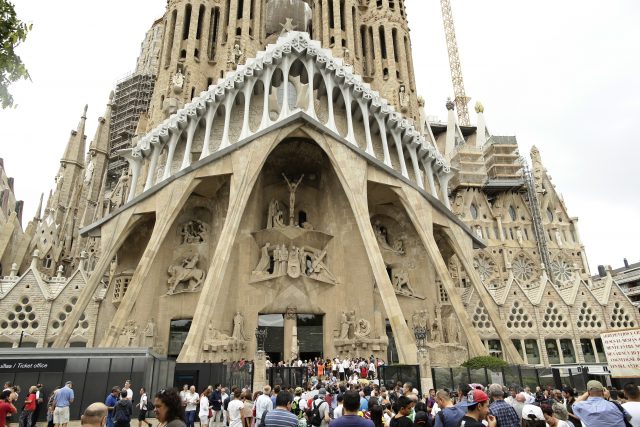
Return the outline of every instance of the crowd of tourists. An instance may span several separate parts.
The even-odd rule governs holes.
[[[114,386],[104,402],[93,403],[86,408],[81,419],[82,425],[93,427],[130,427],[135,407],[138,411],[138,427],[152,427],[155,421],[158,427],[226,427],[480,427],[592,427],[625,426],[640,427],[640,390],[635,383],[626,384],[621,391],[607,389],[600,382],[592,380],[587,383],[587,392],[578,396],[572,388],[566,387],[561,390],[520,388],[491,384],[485,387],[479,384],[460,385],[457,390],[430,390],[423,396],[409,383],[398,383],[389,389],[374,379],[351,384],[345,380],[331,383],[326,376],[312,376],[306,387],[265,386],[260,392],[238,387],[228,388],[218,384],[196,392],[196,387],[187,385],[179,392],[175,389],[159,390],[151,400],[142,387],[135,398],[130,380],[125,381],[123,387]],[[0,427],[4,427],[8,416],[21,411],[19,418],[20,427],[33,427],[38,417],[38,407],[45,399],[42,384],[31,387],[25,397],[20,397],[20,389],[6,382],[0,404]],[[52,392],[46,404],[48,426],[66,427],[69,420],[69,407],[74,401],[73,384],[69,382]]]
[[[267,359],[267,368],[276,367],[291,367],[306,368],[306,372],[309,377],[317,377],[335,381],[354,381],[365,378],[371,380],[375,379],[377,374],[377,368],[384,365],[384,361],[371,355],[369,358],[338,358],[328,359],[317,358],[304,360],[297,358],[287,362],[283,361],[274,363]]]

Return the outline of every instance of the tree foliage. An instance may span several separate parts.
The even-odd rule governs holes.
[[[18,19],[13,4],[7,0],[0,0],[0,104],[2,108],[12,107],[14,104],[13,96],[9,93],[9,85],[14,82],[21,79],[30,79],[28,71],[20,58],[15,52],[15,48],[21,43],[25,41],[28,33],[31,29],[31,25],[23,22]]]
[[[460,366],[472,369],[481,369],[485,368],[490,369],[499,369],[508,366],[508,363],[501,359],[496,357],[490,356],[480,356],[468,360]]]

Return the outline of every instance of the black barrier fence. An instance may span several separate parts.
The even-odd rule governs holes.
[[[378,367],[378,378],[380,382],[380,385],[385,387],[389,390],[391,390],[399,383],[403,384],[410,383],[412,387],[418,389],[419,393],[422,395],[419,365],[384,365]]]
[[[593,378],[605,383],[605,374],[601,373],[596,375],[589,373],[589,370],[583,367],[563,368],[542,368],[515,365],[496,369],[470,369],[462,367],[452,368],[432,368],[432,373],[434,388],[454,390],[461,384],[469,384],[476,383],[486,385],[492,383],[497,383],[509,387],[529,387],[534,391],[536,386],[559,388],[563,386],[568,386],[582,392],[586,391],[586,383]]]
[[[149,396],[153,396],[160,389],[172,387],[181,388],[184,384],[193,385],[200,391],[210,385],[219,383],[225,385],[251,388],[253,380],[253,367],[252,362],[184,364],[176,364],[175,360],[159,356],[146,349],[38,349],[37,351],[22,349],[0,350],[0,383],[9,382],[20,387],[22,397],[26,394],[30,386],[42,383],[45,402],[39,409],[38,421],[46,421],[46,401],[55,388],[63,386],[68,381],[72,381],[75,398],[70,408],[70,419],[77,420],[88,405],[95,402],[104,402],[113,386],[123,386],[125,380],[130,380],[134,394],[134,402],[138,401],[140,387],[145,387]],[[133,415],[137,418],[137,408]],[[17,422],[15,415],[11,421]]]
[[[267,369],[267,378],[270,386],[273,387],[277,385],[288,388],[291,387],[302,387],[306,385],[309,379],[306,367],[272,367]]]

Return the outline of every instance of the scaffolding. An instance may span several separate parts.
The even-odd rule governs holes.
[[[521,159],[523,166],[522,172],[526,185],[525,199],[529,205],[532,217],[533,227],[539,253],[543,264],[547,272],[551,272],[551,262],[547,245],[547,241],[544,227],[542,221],[539,203],[532,174],[525,159]]]
[[[148,111],[155,84],[155,75],[140,73],[131,73],[121,79],[116,83],[109,134],[109,161],[107,173],[107,188],[113,188],[122,174],[128,169],[128,163],[120,156],[115,153],[120,150],[129,148],[139,122],[140,116]]]

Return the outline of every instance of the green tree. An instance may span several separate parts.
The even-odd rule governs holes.
[[[20,58],[15,52],[15,48],[21,43],[25,41],[28,33],[32,26],[19,20],[16,14],[15,9],[13,4],[7,0],[0,0],[0,105],[4,108],[12,107],[14,104],[13,96],[8,92],[9,85],[18,80],[23,79],[30,79],[28,71]]]
[[[501,359],[496,357],[490,356],[480,356],[468,360],[460,366],[472,369],[481,369],[485,368],[490,369],[497,369],[508,366],[508,363]]]

